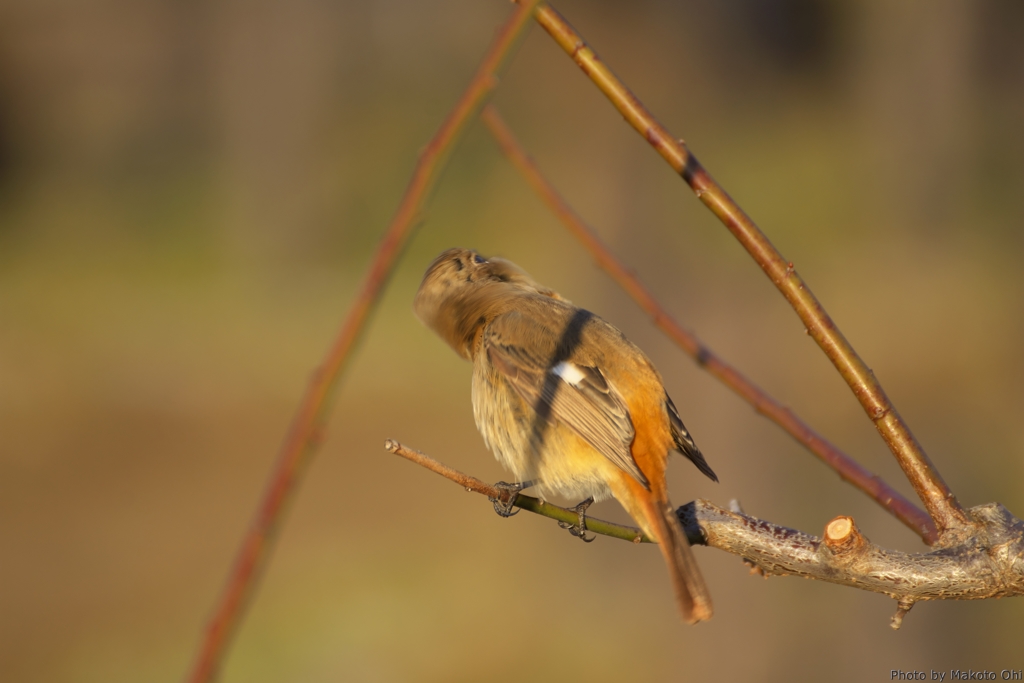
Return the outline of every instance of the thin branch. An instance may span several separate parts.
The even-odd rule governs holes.
[[[930,552],[913,554],[884,549],[868,541],[850,517],[840,516],[828,523],[821,538],[749,516],[739,511],[726,510],[702,499],[680,507],[677,512],[691,543],[707,545],[741,557],[764,575],[790,575],[830,582],[886,595],[898,601],[898,608],[891,624],[896,629],[915,602],[952,599],[961,600],[1024,596],[1024,523],[997,503],[978,506],[967,511],[977,531],[963,543]],[[499,490],[457,472],[419,452],[388,439],[386,448],[455,481],[469,489],[489,496]],[[572,522],[577,518],[573,511],[545,504],[543,515]],[[630,534],[607,534],[630,541]],[[597,532],[588,516],[587,529]],[[551,509],[562,511],[557,517]]]
[[[761,267],[795,310],[810,334],[841,374],[893,453],[942,535],[948,530],[968,531],[971,523],[963,509],[888,398],[871,371],[857,354],[804,282],[763,233],[691,154],[683,141],[672,136],[600,59],[573,27],[549,5],[541,5],[534,17],[607,97],[626,119],[691,187],[702,202],[721,220]]]
[[[404,245],[421,219],[421,212],[453,148],[497,84],[497,75],[525,31],[538,0],[530,0],[517,7],[498,33],[464,93],[420,155],[414,172],[396,212],[379,246],[355,302],[338,335],[309,385],[285,439],[261,501],[244,539],[216,606],[187,679],[192,683],[210,681],[217,673],[229,642],[254,591],[256,580],[267,561],[284,511],[295,492],[300,476],[323,438],[324,423],[339,379]]]
[[[508,491],[488,484],[471,476],[464,474],[437,461],[424,453],[408,447],[392,439],[387,439],[384,447],[390,452],[403,457],[457,483],[468,491],[484,494],[492,501],[496,499],[508,505]],[[572,510],[551,504],[536,498],[520,494],[515,495],[512,505],[561,522],[571,524],[578,522],[578,513]],[[637,528],[613,523],[587,516],[586,521],[587,531],[628,541],[649,543],[654,542]]]
[[[719,357],[693,334],[681,326],[655,298],[634,272],[622,263],[573,209],[544,176],[500,116],[492,103],[482,110],[481,117],[505,154],[549,208],[590,253],[595,260],[637,303],[669,337],[701,366],[753,406],[755,410],[777,424],[849,483],[868,495],[930,544],[937,540],[936,529],[929,516],[878,476],[866,469],[819,434],[800,418]]]

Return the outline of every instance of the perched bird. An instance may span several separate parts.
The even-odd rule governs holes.
[[[714,481],[718,480],[685,428],[657,370],[643,352],[613,326],[534,281],[525,271],[505,259],[485,258],[473,250],[453,248],[439,255],[427,269],[414,301],[415,314],[461,356],[473,363],[472,402],[476,424],[488,447],[519,482],[528,482],[546,493],[602,499],[612,494],[646,533],[657,540],[666,561],[683,618],[691,624],[712,617],[711,599],[683,530],[668,497],[665,474],[669,452],[678,450]]]

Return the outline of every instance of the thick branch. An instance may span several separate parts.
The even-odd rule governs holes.
[[[857,354],[795,270],[793,264],[785,260],[764,234],[691,154],[682,140],[672,136],[600,59],[573,27],[549,5],[542,5],[535,11],[535,18],[607,97],[626,119],[692,188],[698,197],[726,226],[751,255],[794,308],[810,335],[819,345],[847,383],[891,450],[940,531],[968,528],[972,523],[892,404],[871,371]]]
[[[828,524],[822,539],[742,514],[721,509],[706,501],[699,500],[679,509],[684,525],[699,525],[708,545],[749,559],[768,574],[802,576],[885,594],[896,599],[912,602],[941,599],[981,599],[1024,595],[1024,524],[998,503],[977,506],[967,511],[979,530],[964,543],[926,553],[913,554],[879,548],[861,534],[851,518],[841,516]]]
[[[264,494],[239,551],[210,621],[187,680],[193,683],[209,682],[216,674],[230,638],[239,623],[244,607],[254,591],[255,581],[273,546],[273,534],[298,484],[299,476],[322,440],[323,426],[339,379],[404,245],[420,220],[422,210],[450,153],[497,83],[497,75],[525,30],[538,0],[529,0],[521,3],[498,33],[464,93],[421,154],[403,198],[379,246],[357,297],[338,335],[309,385],[283,444]]]
[[[945,599],[983,599],[1024,595],[1024,523],[996,502],[966,510],[977,531],[960,544],[925,553],[905,553],[876,546],[860,533],[851,517],[839,517],[831,521],[820,538],[733,511],[724,510],[707,501],[698,500],[677,509],[691,543],[707,545],[739,556],[767,575],[791,575],[834,583],[891,596],[900,604],[892,626],[898,628],[903,616],[916,601]],[[457,472],[419,452],[388,439],[385,447],[472,490],[495,498],[500,490]],[[514,505],[569,523],[576,520],[576,512],[545,503],[535,510],[530,498],[518,495]],[[638,530],[619,526],[613,533],[595,527],[593,523],[608,524],[588,517],[586,526],[593,532],[636,541]]]
[[[481,117],[505,154],[549,208],[590,253],[595,260],[637,303],[671,339],[701,366],[753,406],[756,410],[778,425],[839,474],[841,478],[865,493],[932,545],[937,539],[936,529],[929,516],[878,476],[866,469],[819,434],[800,418],[719,357],[693,334],[681,326],[655,298],[634,272],[622,263],[573,209],[544,176],[500,116],[492,103],[482,110]]]

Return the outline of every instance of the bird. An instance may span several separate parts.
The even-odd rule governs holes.
[[[668,497],[666,470],[670,452],[678,451],[713,481],[719,481],[684,425],[658,371],[645,354],[614,326],[535,281],[528,273],[507,259],[485,257],[473,249],[451,248],[438,255],[429,266],[414,298],[414,313],[461,357],[472,362],[472,407],[477,428],[494,456],[518,481],[537,488],[542,496],[588,497],[577,509],[580,515],[579,536],[585,531],[584,509],[592,502],[613,496],[646,534],[657,541],[666,563],[681,616],[688,624],[708,620],[713,612],[710,594],[681,524]]]

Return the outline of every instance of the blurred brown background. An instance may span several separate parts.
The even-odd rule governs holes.
[[[421,148],[462,89],[510,5],[499,0],[234,2],[6,0],[0,7],[0,677],[5,681],[177,681],[186,669],[306,381],[334,335]],[[697,549],[716,600],[716,619],[693,629],[679,624],[659,553],[605,538],[586,546],[537,516],[498,519],[485,501],[383,451],[384,438],[394,437],[488,481],[504,477],[473,428],[468,367],[412,317],[411,298],[428,260],[453,244],[511,257],[545,283],[622,327],[658,364],[690,430],[722,479],[714,486],[677,458],[670,473],[674,500],[739,498],[752,514],[817,534],[835,514],[852,514],[872,541],[913,552],[924,545],[674,349],[576,246],[475,126],[452,159],[423,227],[408,249],[339,394],[329,434],[281,531],[280,543],[224,670],[223,681],[630,680],[890,680],[890,670],[1020,669],[1024,601],[918,604],[898,633],[887,626],[895,603],[877,595],[792,578],[752,579],[736,556]],[[875,372],[963,503],[999,502],[1024,515],[1024,316],[1024,6],[1016,0],[883,2],[769,0],[604,2],[564,0],[560,8],[673,132],[678,133],[796,265]],[[867,466],[910,492],[867,418],[775,290],[736,243],[540,30],[533,29],[506,75],[495,101],[550,177],[688,327]],[[623,520],[614,501],[593,514]]]

